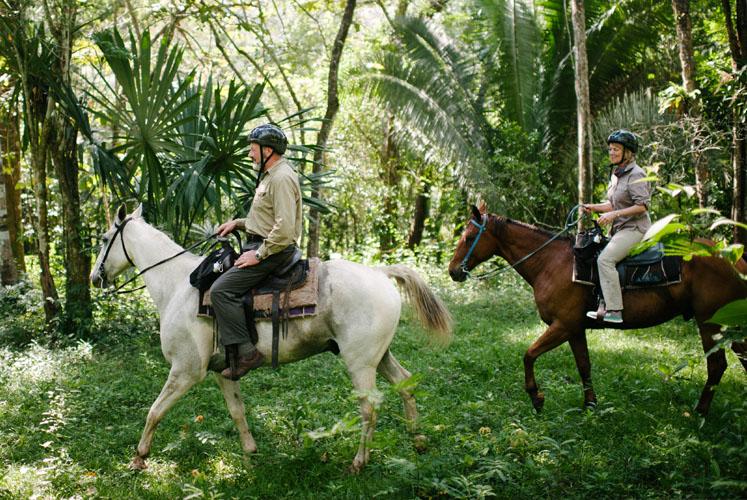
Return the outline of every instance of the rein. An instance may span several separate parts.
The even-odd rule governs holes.
[[[184,254],[197,247],[216,237],[219,233],[214,233],[208,237],[173,255],[157,262],[143,269],[120,285],[113,290],[104,292],[104,295],[117,295],[131,293],[145,288],[145,285],[129,290],[120,291],[123,287],[130,283],[148,271],[177,257]],[[115,238],[119,235],[123,251],[127,260],[133,267],[137,267],[129,256],[124,243],[123,234],[124,228],[129,221],[133,220],[129,216],[120,224],[115,223],[116,231],[112,238],[101,262],[99,267],[99,271],[102,276],[104,275],[104,264],[114,244]]]
[[[492,270],[480,275],[473,276],[467,268],[467,262],[482,235],[486,231],[488,220],[488,215],[484,214],[482,220],[482,224],[478,224],[473,218],[469,221],[478,228],[478,233],[475,239],[460,265],[461,269],[467,276],[476,280],[483,280],[499,274],[505,271],[516,268],[517,266],[526,261],[570,229],[577,225],[579,219],[572,219],[574,213],[578,211],[580,205],[576,205],[569,212],[566,218],[566,223],[563,229],[558,232],[540,246],[511,265]]]

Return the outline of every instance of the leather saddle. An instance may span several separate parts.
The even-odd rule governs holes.
[[[659,243],[654,246],[636,255],[627,257],[621,261],[616,266],[620,280],[621,288],[626,289],[643,288],[653,286],[667,286],[681,281],[681,257],[664,255],[664,246]],[[597,286],[599,285],[599,278],[596,263],[596,259],[606,243],[604,240],[590,257],[582,256],[575,251],[573,278],[573,282]]]

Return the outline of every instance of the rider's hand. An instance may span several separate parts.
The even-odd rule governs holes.
[[[584,212],[584,213],[589,214],[593,212],[593,211],[590,207],[590,205],[584,204],[582,204],[581,207]]]
[[[225,236],[229,234],[235,230],[237,226],[237,221],[231,220],[220,225],[217,230],[219,236]]]
[[[611,211],[605,213],[599,217],[598,221],[599,225],[603,226],[611,224],[616,219],[618,215],[616,211]]]
[[[236,260],[234,265],[239,268],[244,268],[256,265],[260,262],[256,257],[256,250],[250,250],[241,254]]]

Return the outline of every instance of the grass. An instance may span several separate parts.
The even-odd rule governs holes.
[[[107,321],[99,314],[103,340],[51,348],[36,344],[0,350],[0,498],[351,498],[616,497],[744,497],[747,493],[747,404],[744,396],[747,377],[734,354],[706,420],[692,413],[707,373],[695,326],[678,320],[657,328],[634,331],[600,330],[588,334],[599,406],[595,412],[581,410],[582,390],[570,349],[564,345],[539,358],[536,377],[547,398],[543,414],[536,415],[523,389],[523,353],[544,328],[534,308],[530,289],[515,276],[503,276],[497,282],[456,285],[431,277],[455,317],[455,340],[447,350],[428,346],[407,308],[391,349],[403,365],[417,375],[420,430],[427,438],[426,450],[417,451],[402,419],[402,405],[395,391],[380,379],[383,396],[370,464],[358,477],[345,472],[358,446],[357,404],[341,360],[328,353],[274,371],[261,369],[242,382],[248,420],[260,450],[256,456],[242,457],[238,436],[216,384],[209,377],[178,402],[158,427],[148,469],[140,474],[127,469],[149,409],[169,371],[160,351],[153,313],[142,301],[112,314],[125,320]]]

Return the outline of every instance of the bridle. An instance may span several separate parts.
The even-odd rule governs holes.
[[[460,265],[460,270],[468,277],[478,280],[483,280],[498,274],[507,270],[515,268],[533,256],[563,234],[578,224],[579,219],[572,219],[574,213],[578,213],[579,205],[575,205],[567,215],[565,227],[554,235],[540,246],[511,265],[496,269],[477,276],[473,276],[467,267],[467,262],[471,256],[482,234],[486,231],[489,218],[487,214],[483,214],[481,218],[482,225],[473,218],[469,222],[478,228],[478,233]]]
[[[214,233],[208,237],[177,253],[167,258],[161,260],[143,269],[110,292],[105,292],[108,294],[121,294],[130,293],[142,289],[145,285],[130,290],[120,291],[125,285],[130,283],[148,271],[177,257],[193,249],[218,236],[219,233]],[[105,274],[104,265],[118,234],[120,237],[122,249],[127,260],[132,267],[137,267],[130,257],[126,249],[123,236],[124,227],[133,219],[127,216],[120,224],[114,223],[116,230],[110,241],[99,266],[98,271],[101,277],[102,283],[105,282]]]
[[[478,228],[478,233],[468,251],[462,261],[460,265],[460,269],[468,276],[471,274],[467,268],[467,263],[473,252],[482,235],[485,231],[487,226],[487,214],[483,214],[481,217],[482,224],[479,223],[472,217],[469,222]]]
[[[119,235],[121,241],[122,249],[127,260],[131,266],[136,267],[129,255],[126,249],[123,236],[124,226],[133,219],[131,217],[127,217],[120,224],[114,223],[116,230],[110,241],[108,242],[108,246],[100,263],[98,271],[103,283],[105,280],[105,274],[104,265],[113,246],[117,236]]]

